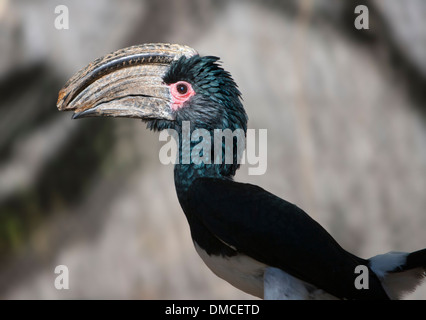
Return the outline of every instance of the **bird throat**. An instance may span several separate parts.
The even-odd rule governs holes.
[[[194,180],[198,178],[211,178],[232,179],[239,167],[242,153],[245,147],[245,132],[243,129],[232,131],[228,129],[223,131],[219,130],[209,130],[201,128],[198,129],[182,125],[177,131],[178,137],[177,141],[178,149],[178,157],[174,169],[175,184],[177,191],[185,192]]]

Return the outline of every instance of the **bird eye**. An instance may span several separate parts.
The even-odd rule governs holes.
[[[188,89],[187,85],[183,83],[179,83],[176,87],[176,89],[178,92],[178,93],[182,94],[186,94],[188,90]]]
[[[174,110],[176,110],[183,107],[185,102],[188,101],[191,97],[195,95],[195,91],[193,89],[191,84],[187,82],[183,81],[181,81],[174,83],[170,84],[170,92],[172,101],[171,108]]]

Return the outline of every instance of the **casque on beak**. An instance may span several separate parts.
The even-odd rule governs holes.
[[[163,82],[162,78],[172,62],[183,56],[188,58],[197,54],[195,50],[189,47],[175,44],[144,44],[118,50],[96,60],[75,74],[60,91],[56,107],[61,111],[74,111],[73,118],[102,116],[135,118],[144,119],[157,119],[174,120],[174,115],[171,106],[171,98],[168,85]]]

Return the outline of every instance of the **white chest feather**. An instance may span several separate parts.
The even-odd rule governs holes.
[[[225,257],[218,255],[208,255],[195,241],[194,243],[196,250],[204,262],[211,270],[214,273],[219,277],[225,280],[237,288],[245,292],[263,299],[263,278],[266,265],[255,260],[245,255],[241,254],[230,257]]]
[[[283,300],[301,299],[304,300],[329,299],[334,299],[336,298],[319,289],[298,279],[279,269],[268,266],[258,261],[243,254],[238,254],[231,257],[225,257],[218,255],[208,255],[195,241],[194,243],[196,250],[206,265],[219,277],[225,280],[235,287],[245,292],[264,299]]]

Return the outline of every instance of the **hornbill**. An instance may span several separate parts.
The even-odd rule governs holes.
[[[215,274],[245,292],[261,298],[274,299],[397,299],[417,286],[425,276],[426,260],[426,248],[412,253],[392,252],[376,256],[367,260],[350,253],[342,248],[329,233],[300,208],[255,185],[236,182],[232,179],[239,167],[237,152],[233,153],[232,161],[204,161],[195,163],[192,159],[186,163],[182,159],[195,150],[195,142],[191,140],[188,148],[179,145],[177,162],[174,168],[175,187],[180,204],[186,216],[195,248],[202,259]],[[218,58],[213,56],[200,56],[193,48],[175,44],[144,44],[118,50],[96,60],[75,74],[59,92],[57,106],[60,111],[74,111],[73,119],[98,116],[123,117],[142,119],[150,130],[174,129],[182,140],[184,122],[189,123],[190,130],[203,129],[213,134],[214,130],[242,130],[246,132],[248,118],[241,102],[241,94],[230,74],[222,68]],[[368,285],[360,288],[355,285],[358,266],[364,266]],[[203,159],[212,160],[212,155],[207,153]],[[235,140],[231,151],[237,151]],[[221,140],[223,150],[226,144]]]

